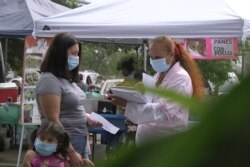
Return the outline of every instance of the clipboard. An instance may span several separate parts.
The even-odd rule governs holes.
[[[131,102],[143,103],[144,104],[148,102],[148,101],[145,96],[138,91],[133,88],[129,87],[114,87],[110,88],[112,92],[115,96],[119,97]]]

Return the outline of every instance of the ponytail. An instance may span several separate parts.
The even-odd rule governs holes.
[[[191,57],[187,51],[179,44],[175,42],[174,43],[175,51],[174,55],[177,61],[179,61],[182,67],[187,71],[190,76],[192,81],[193,91],[193,96],[199,99],[202,99],[204,96],[204,87],[203,78],[197,64],[196,63]]]
[[[59,148],[58,146],[57,152],[62,154],[62,156],[66,159],[67,157],[69,144],[70,142],[70,137],[68,133],[67,132],[63,132],[60,137],[58,144]]]

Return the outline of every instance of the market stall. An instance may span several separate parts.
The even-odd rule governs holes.
[[[179,38],[230,37],[234,37],[241,38],[243,33],[242,31],[243,23],[242,17],[233,11],[229,5],[223,0],[193,0],[185,1],[165,0],[167,1],[160,0],[148,1],[140,0],[127,1],[121,0],[102,0],[102,1],[74,9],[70,11],[66,12],[43,19],[35,20],[34,29],[33,33],[37,36],[41,36],[45,37],[52,36],[60,32],[69,32],[84,40],[107,42],[141,43],[145,40],[159,35],[166,34],[174,38]]]
[[[210,47],[220,49],[220,51],[214,53],[210,50],[211,54],[230,52],[231,54],[226,54],[226,56],[233,56],[237,55],[237,49],[234,48],[237,44],[237,40],[242,38],[245,31],[243,31],[244,19],[234,11],[232,9],[224,0],[191,0],[187,1],[161,0],[156,0],[152,1],[148,0],[135,0],[131,1],[117,0],[104,0],[92,4],[74,9],[70,11],[43,19],[35,20],[33,35],[37,37],[52,37],[56,34],[62,32],[69,32],[75,35],[85,41],[92,41],[118,43],[142,44],[149,39],[159,35],[167,35],[173,38],[192,39],[206,38],[201,43],[206,43],[210,42]],[[225,47],[220,43],[226,43],[230,44],[229,50],[224,50],[229,47]],[[205,52],[201,52],[201,56],[203,56]],[[195,41],[196,43],[201,41]]]
[[[191,0],[187,1],[161,0],[152,1],[136,0],[132,1],[116,0],[103,0],[95,3],[74,9],[70,11],[66,12],[43,19],[35,20],[33,35],[39,37],[51,37],[60,32],[69,32],[75,35],[85,41],[92,41],[112,43],[144,44],[144,70],[147,71],[146,63],[147,59],[146,44],[148,39],[152,38],[159,35],[167,35],[175,39],[181,43],[185,43],[188,50],[188,44],[195,40],[195,43],[201,43],[203,47],[201,54],[197,54],[196,48],[192,57],[202,59],[235,59],[238,55],[238,40],[241,40],[245,31],[243,31],[244,23],[242,16],[235,12],[229,4],[223,0]],[[230,42],[225,45],[223,44],[229,39]]]

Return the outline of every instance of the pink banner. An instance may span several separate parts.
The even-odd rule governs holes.
[[[194,59],[233,59],[237,58],[238,54],[238,40],[235,38],[195,38],[193,39],[184,39],[184,46]]]

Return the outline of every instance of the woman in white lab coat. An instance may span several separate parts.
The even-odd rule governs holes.
[[[195,62],[180,44],[176,43],[168,37],[164,36],[160,36],[153,39],[149,42],[149,46],[150,64],[157,73],[153,76],[156,80],[156,86],[163,88],[170,89],[189,97],[193,96],[198,98],[202,98],[204,94],[204,89],[201,74]],[[183,107],[177,103],[170,100],[154,95],[151,102],[146,104],[141,104],[134,102],[129,102],[123,99],[111,95],[114,104],[126,107],[125,114],[131,121],[138,124],[136,135],[136,143],[140,144],[153,138],[157,138],[163,136],[167,136],[178,132],[183,131],[187,128],[189,113],[188,109]]]

